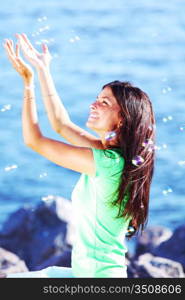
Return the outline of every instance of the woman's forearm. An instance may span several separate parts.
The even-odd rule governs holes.
[[[55,131],[59,132],[63,124],[65,124],[70,121],[70,119],[69,115],[62,102],[57,92],[51,75],[49,69],[38,69],[38,74],[43,100],[47,113],[50,122],[52,127]]]
[[[35,145],[37,143],[38,139],[42,137],[42,136],[38,122],[38,117],[36,104],[35,99],[35,95],[34,91],[33,84],[32,82],[27,83],[26,81],[24,84],[24,96],[23,100],[22,119],[22,126],[24,143],[28,146],[31,147]]]

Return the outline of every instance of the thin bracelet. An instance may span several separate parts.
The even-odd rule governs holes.
[[[57,96],[54,94],[48,94],[43,96],[45,97],[50,96],[48,97]]]
[[[22,99],[29,100],[35,99],[35,97],[25,97]]]
[[[36,87],[34,86],[36,85],[31,84],[33,85],[31,85],[23,87],[27,90],[30,90]]]

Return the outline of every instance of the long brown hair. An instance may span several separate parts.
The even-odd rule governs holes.
[[[127,238],[132,237],[139,229],[143,230],[147,223],[151,183],[154,171],[155,149],[155,118],[151,102],[147,94],[137,87],[133,86],[130,82],[113,81],[103,86],[102,90],[106,87],[110,87],[114,96],[116,99],[121,109],[122,125],[119,129],[118,134],[118,144],[125,161],[125,165],[121,177],[121,182],[118,189],[118,198],[112,203],[115,205],[119,204],[119,210],[118,217],[122,217],[131,218],[128,230]],[[124,197],[129,195],[128,200],[125,206],[122,206],[124,199]]]

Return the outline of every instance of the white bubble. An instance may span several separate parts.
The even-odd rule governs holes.
[[[44,16],[37,19],[38,22],[46,21],[48,19],[46,18],[48,17]]]
[[[159,150],[161,149],[161,147],[156,145],[155,144],[154,149]]]
[[[80,40],[80,37],[79,36],[75,36],[76,41],[77,40]]]
[[[17,168],[19,166],[15,165],[11,165],[6,167],[3,169],[7,172]]]
[[[69,41],[70,43],[74,43],[76,41],[72,38],[70,38]]]
[[[39,28],[38,32],[39,30],[39,34],[40,33],[50,29],[50,26],[48,24],[47,26]]]
[[[47,195],[49,196],[45,196],[41,198],[41,200],[49,204],[50,203],[52,203],[55,197],[52,195]]]
[[[164,190],[162,191],[163,195],[167,195],[168,193],[168,191]]]
[[[171,92],[172,90],[172,88],[168,86],[168,87],[162,89],[162,93],[165,94],[168,92]]]
[[[142,144],[143,147],[145,147],[149,145],[153,145],[153,140],[151,139],[146,139]]]
[[[11,109],[11,105],[9,104],[6,105],[5,104],[1,110],[1,112],[4,112]]]
[[[185,165],[185,161],[178,161],[178,164],[181,166]]]
[[[47,176],[47,173],[45,172],[41,174],[40,173],[39,177],[42,178]]]
[[[48,25],[43,28],[45,30],[49,30],[50,28],[50,26]]]
[[[153,152],[154,148],[155,147],[149,147],[148,150],[149,152]]]
[[[163,117],[163,122],[167,122],[173,120],[173,117],[170,115],[166,117]]]
[[[41,45],[43,43],[39,41],[36,41],[35,44],[37,45]]]
[[[169,186],[167,189],[162,191],[163,195],[166,195],[164,196],[168,195],[168,194],[173,192],[173,191]]]
[[[164,144],[161,146],[166,149],[168,147],[166,146],[168,145]]]
[[[105,140],[109,140],[113,139],[116,135],[115,131],[110,131],[106,133],[105,136]]]
[[[163,120],[163,122],[167,122],[167,118],[164,117]]]
[[[166,149],[168,147],[167,144],[163,143],[165,144],[163,144],[159,146],[160,145],[156,145],[155,144],[154,149],[159,150],[163,149],[161,148]]]
[[[5,167],[4,170],[6,171],[10,171],[11,169],[11,167]]]
[[[46,39],[41,39],[41,42],[47,44],[49,44],[49,41]]]
[[[144,161],[143,157],[140,156],[139,155],[135,156],[132,160],[132,164],[136,166],[140,166]]]
[[[185,129],[185,125],[182,125],[179,129],[181,130],[179,131],[184,131]]]

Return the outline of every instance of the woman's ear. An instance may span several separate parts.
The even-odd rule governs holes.
[[[118,128],[122,127],[123,123],[123,121],[121,119],[118,125]]]
[[[119,121],[117,126],[118,130],[121,126],[122,127],[124,122],[123,121],[124,119],[122,114],[120,110],[118,114],[118,119]]]

